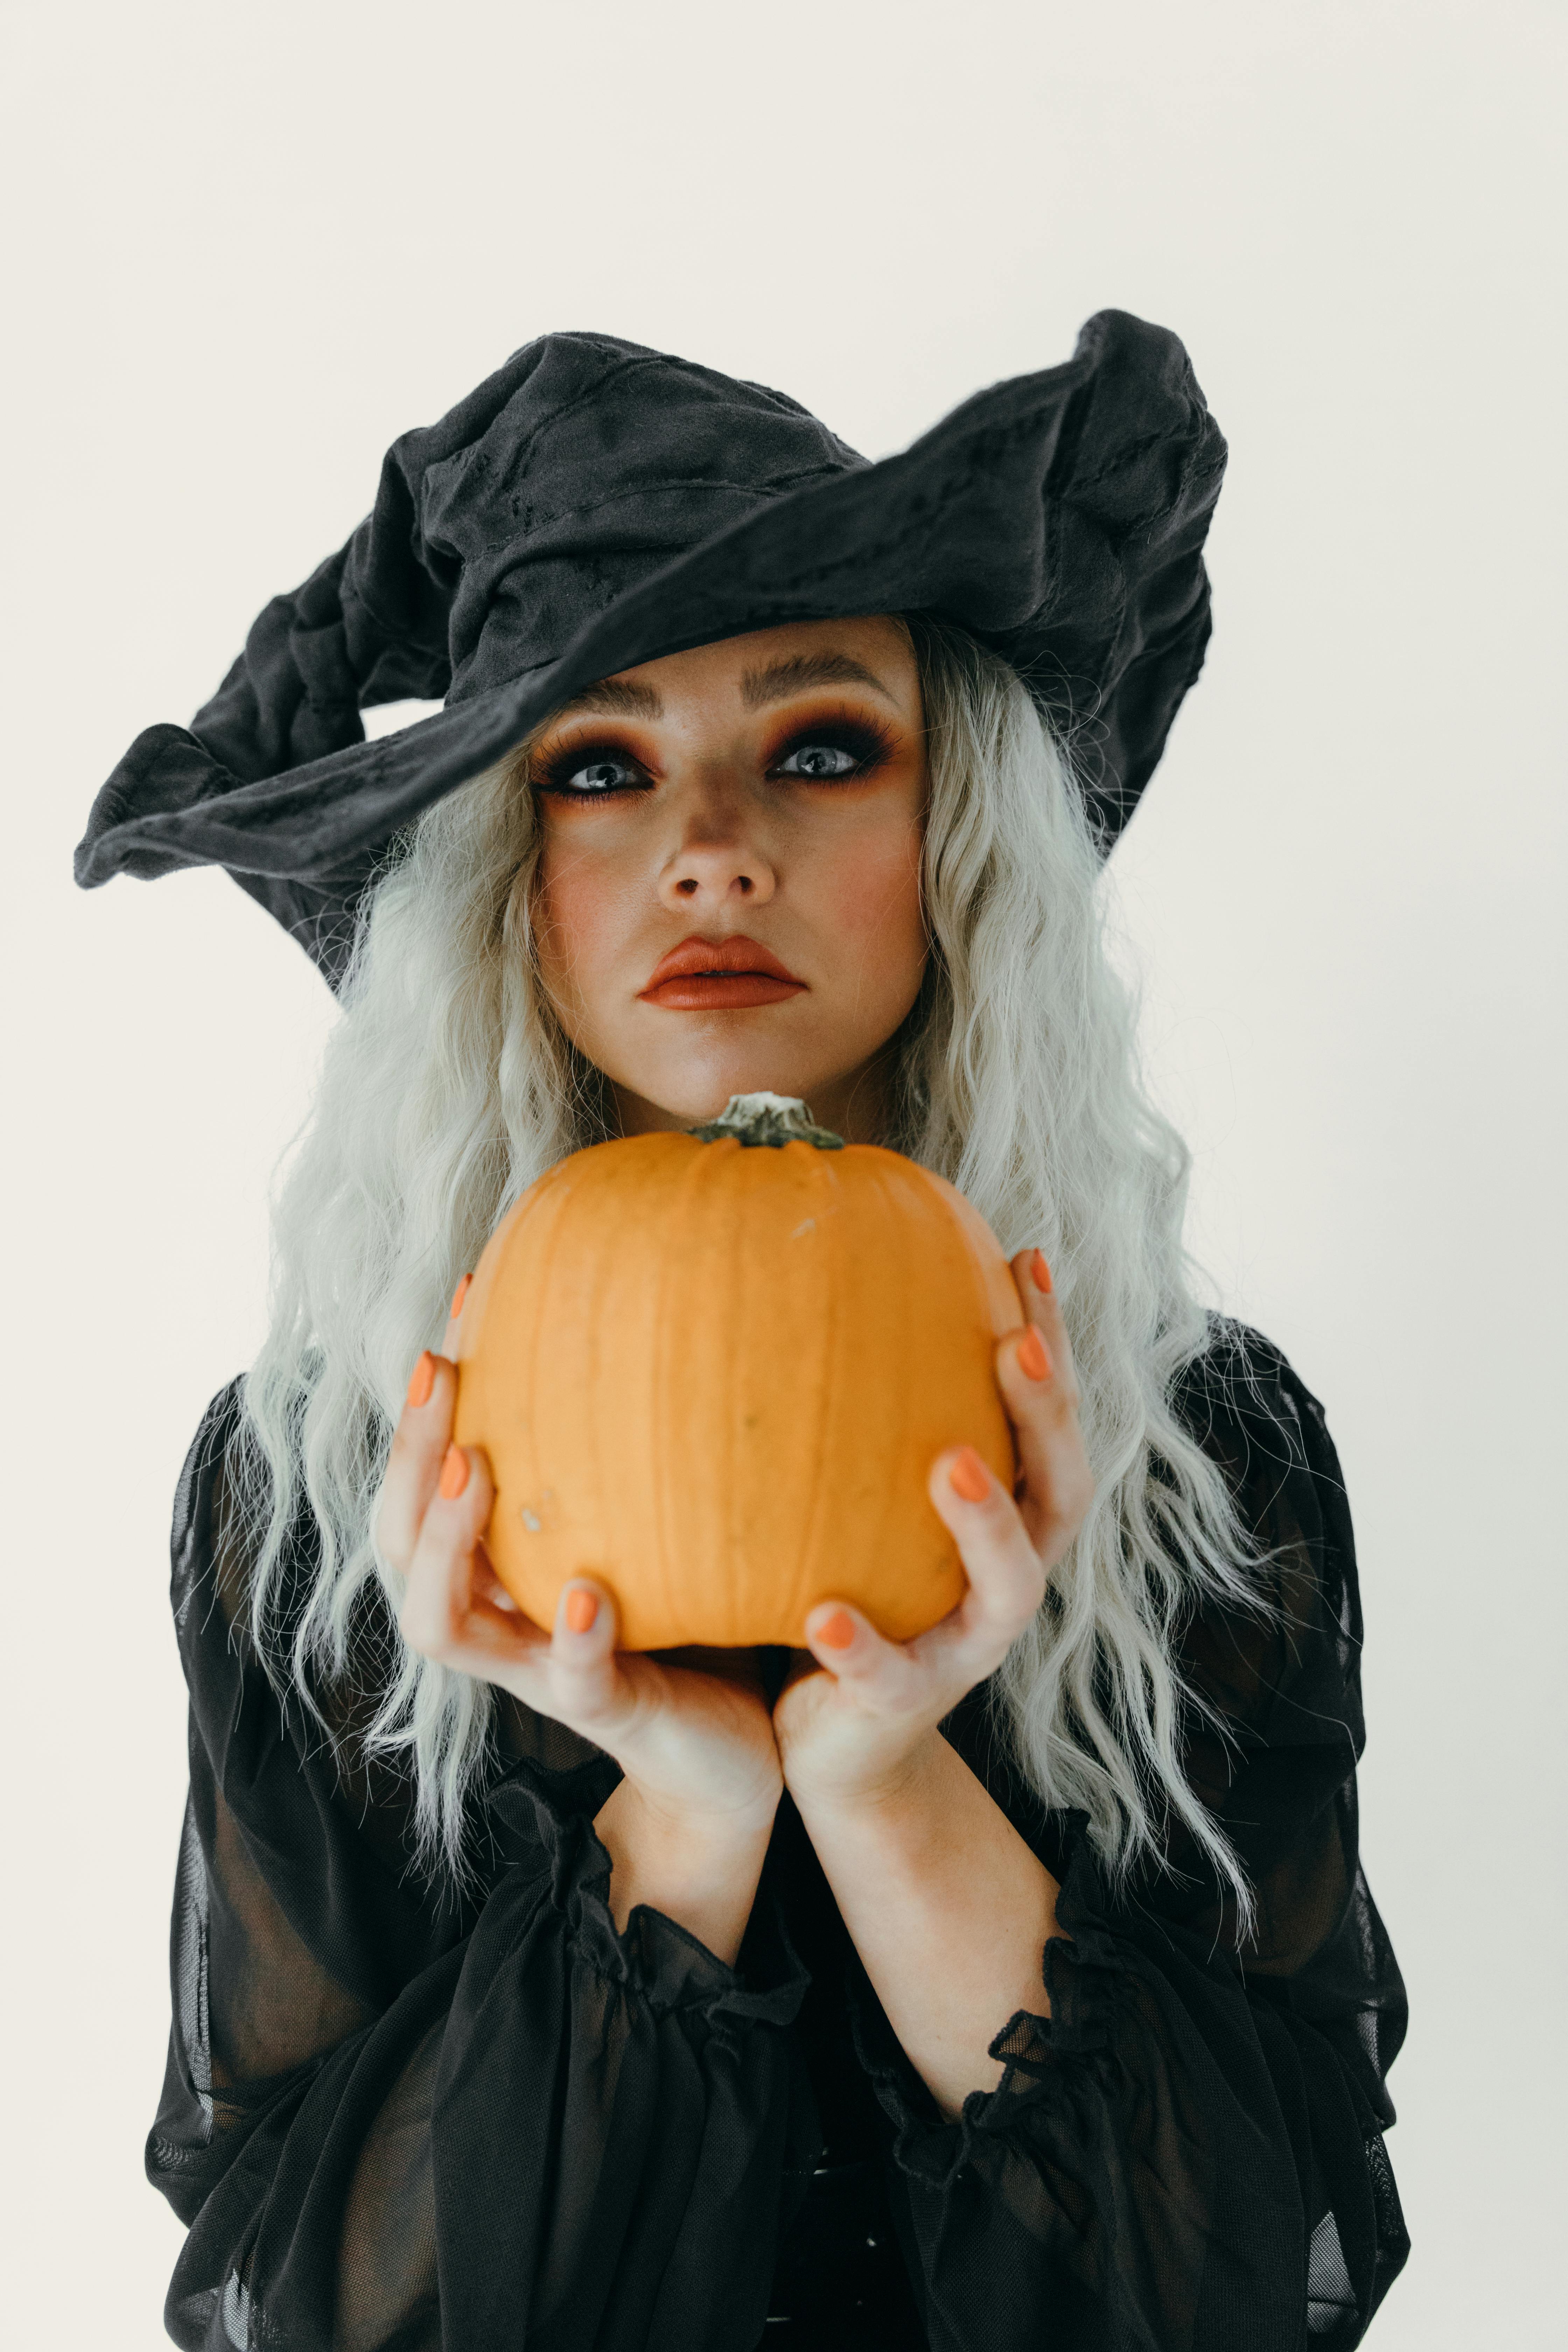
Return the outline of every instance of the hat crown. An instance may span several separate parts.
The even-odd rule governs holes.
[[[583,627],[658,566],[805,484],[865,467],[868,462],[787,395],[630,342],[598,334],[558,331],[526,345],[437,425],[405,435],[388,454],[387,471],[410,500],[425,570],[450,580],[447,701],[462,699],[557,659]]]

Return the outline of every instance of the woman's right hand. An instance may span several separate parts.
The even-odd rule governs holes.
[[[421,1357],[395,1435],[373,1522],[377,1549],[405,1581],[398,1624],[410,1647],[435,1660],[508,1690],[537,1713],[560,1721],[615,1758],[651,1813],[675,1826],[733,1838],[773,1820],[784,1782],[769,1704],[756,1652],[700,1649],[645,1654],[616,1650],[616,1610],[609,1590],[589,1576],[574,1576],[563,1590],[552,1631],[548,1633],[521,1611],[499,1582],[482,1540],[494,1496],[489,1466],[481,1448],[458,1449],[450,1442],[458,1375],[447,1355]],[[574,1594],[591,1595],[596,1605],[590,1623],[574,1630],[568,1614],[586,1614]],[[456,1326],[449,1323],[443,1347],[454,1345]]]

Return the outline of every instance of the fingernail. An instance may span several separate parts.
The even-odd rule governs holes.
[[[1037,1246],[1033,1252],[1031,1262],[1031,1275],[1037,1287],[1042,1294],[1049,1294],[1054,1288],[1049,1266],[1043,1252]]]
[[[1032,1325],[1017,1349],[1017,1362],[1030,1380],[1042,1382],[1051,1372],[1051,1359],[1038,1330]]]
[[[598,1601],[595,1594],[580,1588],[571,1590],[566,1599],[564,1615],[569,1631],[580,1633],[589,1631],[595,1623],[598,1611]]]
[[[453,1296],[449,1310],[449,1319],[455,1320],[460,1316],[465,1299],[472,1280],[471,1273],[465,1273],[457,1286]]]
[[[468,1481],[469,1466],[465,1454],[457,1445],[451,1444],[444,1458],[438,1484],[438,1492],[445,1499],[454,1499],[462,1494]]]
[[[961,1449],[950,1469],[949,1477],[953,1491],[962,1498],[971,1502],[979,1502],[986,1498],[990,1490],[990,1481],[984,1466],[973,1448],[967,1446]]]
[[[835,1611],[816,1630],[816,1638],[821,1643],[837,1649],[847,1649],[854,1641],[856,1631],[855,1622],[846,1611],[841,1608]]]
[[[432,1391],[435,1376],[435,1359],[432,1352],[427,1349],[421,1353],[411,1376],[406,1394],[406,1404],[411,1407],[421,1407],[427,1402]]]

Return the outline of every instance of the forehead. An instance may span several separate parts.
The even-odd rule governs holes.
[[[563,706],[560,717],[574,711],[614,710],[651,719],[699,699],[758,709],[796,693],[821,688],[858,688],[896,709],[919,711],[918,671],[908,631],[897,619],[877,615],[785,624],[726,638],[630,667],[590,687]]]

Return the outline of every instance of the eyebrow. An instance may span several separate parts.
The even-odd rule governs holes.
[[[609,678],[590,685],[558,707],[557,718],[580,712],[637,717],[654,719],[663,717],[663,702],[654,688],[633,681]]]
[[[743,672],[742,681],[742,699],[748,709],[757,709],[784,698],[795,692],[823,685],[857,683],[869,686],[891,703],[894,698],[879,678],[863,664],[842,653],[825,651],[781,658],[759,670]]]
[[[855,683],[868,686],[891,703],[895,699],[881,680],[862,663],[844,654],[826,650],[780,658],[760,669],[744,671],[740,683],[743,706],[755,709],[788,698],[792,694],[825,685]],[[578,714],[628,716],[656,720],[664,716],[662,699],[653,687],[630,679],[607,678],[588,686],[558,708],[557,718]]]

